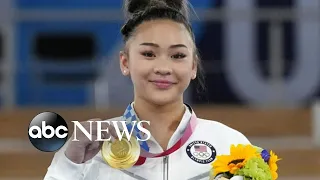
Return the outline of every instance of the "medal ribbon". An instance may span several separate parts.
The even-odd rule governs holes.
[[[144,158],[152,158],[161,157],[169,155],[177,150],[185,144],[192,134],[197,124],[197,118],[194,112],[192,110],[192,114],[191,117],[183,134],[181,138],[170,148],[161,153],[155,154],[156,153],[151,153],[149,152],[149,148],[146,142],[147,141],[144,141],[140,142],[141,150],[140,156]],[[131,103],[127,108],[124,115],[123,116],[127,123],[127,129],[131,131],[132,126],[130,121],[134,121],[138,119],[131,105]],[[141,135],[137,127],[135,125],[135,132],[137,136],[141,139]]]

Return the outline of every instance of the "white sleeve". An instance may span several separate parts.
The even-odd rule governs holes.
[[[84,171],[86,167],[91,161],[91,160],[81,164],[76,164],[66,157],[65,152],[69,143],[70,143],[70,138],[60,150],[56,152],[50,165],[47,170],[47,172],[44,178],[44,180],[83,180],[84,172]]]
[[[252,145],[248,138],[241,132],[234,129],[233,130],[234,132],[235,142],[237,142],[237,144],[248,144]]]
[[[82,180],[83,178],[83,174],[86,164],[87,163],[81,164],[77,164],[68,159],[65,155],[64,152],[57,152],[54,156],[54,157],[52,161],[44,178],[44,180]]]

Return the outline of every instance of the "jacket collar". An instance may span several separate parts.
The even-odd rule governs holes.
[[[167,149],[168,149],[176,143],[181,137],[189,122],[193,111],[190,105],[186,104],[185,105],[185,112],[177,128],[171,137],[168,143]],[[138,121],[140,120],[138,116],[136,114],[134,110],[134,102],[132,102],[131,104],[130,102],[130,107],[129,107],[131,115],[134,119]],[[151,137],[148,142],[148,145],[156,144],[157,147],[158,145],[157,151],[163,151],[161,147],[151,134]],[[128,112],[128,107],[124,115],[125,116]],[[151,148],[151,150],[152,152],[154,148]]]

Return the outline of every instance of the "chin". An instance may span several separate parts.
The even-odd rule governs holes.
[[[180,89],[174,86],[166,90],[162,90],[156,89],[152,86],[150,89],[148,85],[144,90],[143,94],[142,92],[141,94],[144,99],[150,103],[154,104],[158,106],[161,106],[173,103],[179,101],[183,93],[183,91],[180,91]]]

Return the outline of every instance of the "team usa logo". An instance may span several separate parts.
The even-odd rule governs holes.
[[[215,158],[216,156],[216,151],[214,147],[209,143],[204,141],[193,141],[187,146],[186,151],[188,156],[194,161],[198,163],[205,164],[211,163]]]

